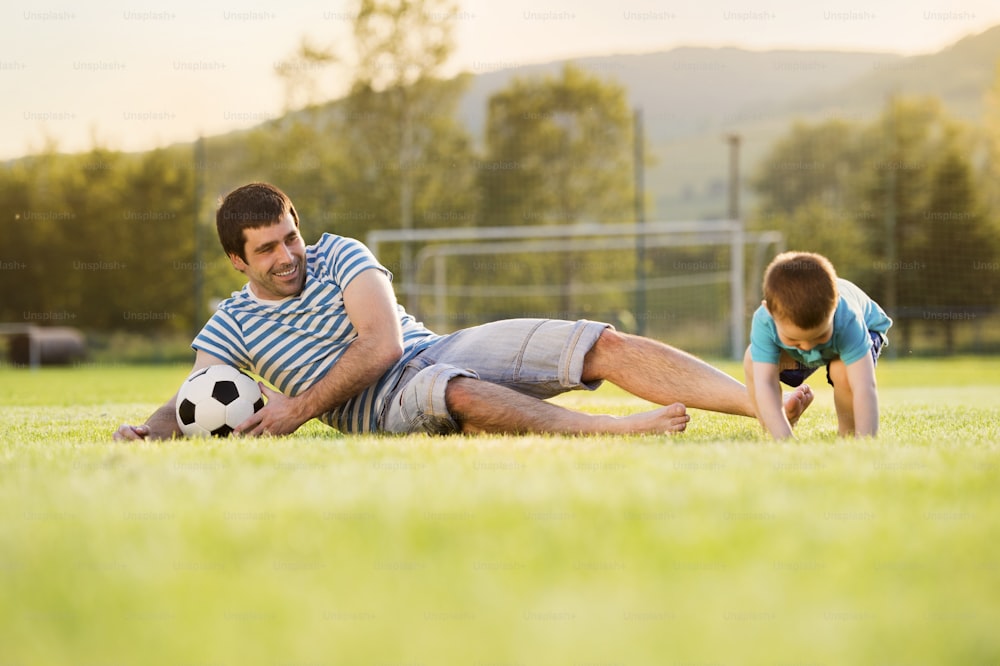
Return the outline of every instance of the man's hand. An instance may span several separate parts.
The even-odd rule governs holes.
[[[172,399],[156,411],[142,425],[123,424],[114,432],[113,439],[117,441],[136,441],[165,440],[181,434],[176,419],[174,405],[176,400]]]
[[[299,402],[267,387],[262,383],[258,381],[261,391],[267,400],[266,405],[259,411],[249,417],[235,428],[234,432],[241,435],[259,436],[264,435],[284,435],[292,433],[308,420],[309,416],[303,416],[299,407]]]
[[[113,435],[113,439],[117,441],[130,441],[145,440],[150,434],[150,428],[146,424],[138,425],[122,424]]]

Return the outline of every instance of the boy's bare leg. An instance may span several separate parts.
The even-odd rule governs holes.
[[[838,422],[838,432],[841,437],[849,437],[854,435],[856,431],[854,413],[853,393],[849,383],[845,364],[839,359],[830,362],[830,378],[834,385],[834,401]]]
[[[683,404],[673,404],[653,410],[621,417],[589,414],[568,409],[543,400],[522,394],[509,388],[472,378],[456,377],[448,382],[445,397],[449,413],[456,419],[464,433],[501,433],[512,434],[535,433],[568,434],[658,434],[682,432],[690,419]]]
[[[660,404],[681,403],[688,407],[752,417],[756,416],[755,407],[744,385],[718,369],[685,352],[649,338],[622,333],[607,329],[584,358],[583,381],[588,382],[604,379],[641,398]],[[785,399],[785,412],[793,425],[813,400],[808,387],[800,387]]]

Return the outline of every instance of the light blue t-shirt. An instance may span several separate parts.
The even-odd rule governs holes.
[[[360,241],[325,233],[316,244],[306,247],[306,279],[301,294],[275,302],[262,302],[255,297],[248,285],[221,304],[192,343],[194,349],[204,351],[233,366],[248,370],[264,378],[284,394],[293,396],[307,389],[333,369],[337,362],[358,335],[346,312],[342,290],[365,270],[376,270],[392,276]],[[343,404],[320,417],[321,421],[344,432],[372,432],[387,395],[396,383],[406,364],[413,356],[439,338],[397,305],[397,311],[403,335],[404,356],[376,382]]]
[[[751,357],[754,362],[777,364],[782,350],[786,351],[790,357],[810,368],[819,367],[839,357],[847,366],[862,358],[871,350],[872,342],[869,331],[880,333],[884,339],[893,322],[875,301],[856,285],[844,279],[837,279],[839,298],[833,321],[833,334],[830,340],[807,351],[784,345],[779,338],[773,318],[762,304],[755,312],[752,321],[750,338]]]

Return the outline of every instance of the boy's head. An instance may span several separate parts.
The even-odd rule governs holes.
[[[245,229],[262,227],[278,223],[286,214],[290,214],[297,228],[299,224],[299,218],[288,196],[278,188],[266,183],[251,183],[240,187],[226,195],[217,211],[216,218],[217,230],[221,244],[226,254],[238,256],[245,261]]]
[[[766,269],[763,282],[764,303],[774,320],[781,336],[799,344],[789,345],[809,348],[827,340],[832,332],[832,319],[838,303],[837,274],[831,262],[820,254],[801,252],[785,252],[777,256]]]

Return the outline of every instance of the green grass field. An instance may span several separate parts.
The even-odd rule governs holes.
[[[883,433],[878,440],[837,440],[830,388],[817,386],[817,402],[800,423],[798,440],[781,445],[767,440],[753,420],[697,412],[682,437],[585,438],[551,437],[344,437],[313,422],[289,438],[127,444],[110,441],[118,423],[142,421],[186,376],[186,367],[83,367],[39,372],[0,368],[0,665],[334,666],[512,666],[968,664],[1000,665],[1000,357],[935,360],[883,360],[879,365]],[[580,409],[624,413],[644,406],[611,388],[559,399]]]

